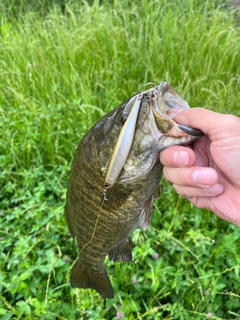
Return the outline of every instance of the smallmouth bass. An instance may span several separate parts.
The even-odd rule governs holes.
[[[162,170],[162,165],[159,160],[159,152],[170,146],[189,143],[199,138],[203,134],[199,130],[178,124],[167,115],[168,108],[189,108],[187,102],[180,97],[167,82],[163,82],[151,89],[135,94],[97,122],[86,134],[79,144],[73,161],[68,188],[65,209],[65,216],[70,233],[77,240],[79,256],[73,268],[71,276],[71,287],[94,289],[105,298],[114,298],[113,289],[104,266],[104,258],[108,255],[109,259],[115,261],[132,261],[132,254],[129,242],[129,235],[139,226],[145,231],[149,226],[152,218],[153,202],[158,193]]]

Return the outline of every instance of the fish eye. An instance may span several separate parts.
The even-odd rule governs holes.
[[[121,123],[123,126],[126,121],[127,117],[123,115],[121,118]]]

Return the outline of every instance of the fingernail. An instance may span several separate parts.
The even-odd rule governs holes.
[[[167,112],[168,116],[172,119],[178,114],[184,110],[185,109],[179,108],[171,108],[167,110]]]
[[[205,189],[205,192],[212,195],[216,195],[221,194],[224,190],[224,189],[223,185],[222,185],[218,183],[215,184],[215,185],[209,188]]]
[[[186,151],[176,151],[173,156],[173,159],[176,164],[182,166],[180,165],[185,166],[189,165],[191,158],[190,160],[190,156],[188,152]]]
[[[215,172],[211,169],[203,169],[199,170],[195,170],[192,175],[193,181],[199,186],[207,187],[208,186],[212,186],[215,181],[216,183],[217,177],[216,172]]]

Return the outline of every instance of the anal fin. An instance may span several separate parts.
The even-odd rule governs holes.
[[[114,262],[118,261],[122,261],[131,262],[132,260],[132,253],[129,240],[130,239],[126,239],[124,242],[119,245],[114,249],[110,251],[109,250],[108,257],[109,255],[109,260],[113,260]]]
[[[82,268],[79,265],[78,261],[77,261],[74,266],[72,271],[71,278],[71,285],[72,287],[83,288],[87,288],[94,289],[105,298],[113,298],[114,294],[112,286],[108,276],[105,270],[101,273],[92,273],[88,270]]]

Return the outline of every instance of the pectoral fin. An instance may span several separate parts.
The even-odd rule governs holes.
[[[161,198],[161,190],[160,185],[159,185],[154,194],[154,200],[156,200]]]
[[[113,250],[109,251],[108,255],[110,260],[113,260],[114,262],[118,261],[122,261],[131,262],[132,260],[132,253],[129,241],[129,239],[127,239],[123,242],[125,243],[122,243]]]
[[[152,195],[148,200],[145,205],[145,206],[142,211],[139,218],[139,224],[140,226],[144,231],[147,230],[151,222],[152,218],[153,204],[154,196]]]

